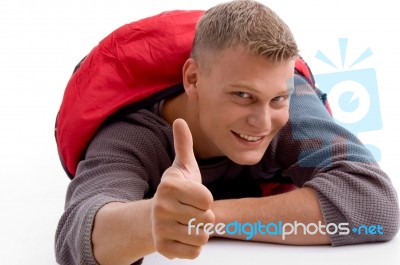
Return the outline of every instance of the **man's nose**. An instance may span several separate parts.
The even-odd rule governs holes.
[[[260,104],[253,109],[251,114],[248,118],[248,124],[258,131],[263,132],[269,131],[271,128],[271,112],[269,104]]]

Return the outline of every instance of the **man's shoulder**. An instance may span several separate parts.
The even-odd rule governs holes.
[[[106,122],[100,131],[105,131],[110,130],[121,133],[129,138],[140,139],[149,139],[163,135],[164,136],[172,136],[172,127],[161,117],[157,115],[148,109],[143,108],[137,111],[116,117]]]
[[[140,110],[121,116],[115,117],[111,120],[107,121],[96,134],[93,138],[90,144],[92,146],[106,146],[126,150],[130,152],[133,150],[140,150],[144,152],[147,150],[171,149],[173,142],[172,128],[168,123],[159,116],[146,109],[140,109]]]

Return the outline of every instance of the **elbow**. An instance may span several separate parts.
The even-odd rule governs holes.
[[[397,197],[392,197],[393,200],[389,199],[389,200],[376,199],[368,206],[364,210],[359,212],[360,214],[359,218],[350,217],[351,222],[349,227],[351,236],[351,240],[349,240],[348,244],[370,243],[377,242],[384,242],[389,241],[396,237],[399,230],[399,217],[400,215]]]
[[[59,232],[60,231],[57,231],[55,239],[54,246],[55,256],[57,264],[65,264],[63,261],[65,257],[69,255],[69,249],[67,244],[64,243],[66,243],[65,238],[62,238],[62,237]]]
[[[372,196],[365,200],[358,201],[345,210],[343,208],[337,216],[341,216],[340,221],[346,229],[342,230],[342,233],[338,233],[330,235],[332,246],[339,246],[356,244],[380,242],[390,241],[398,234],[400,223],[400,217],[399,206],[397,196],[393,189],[389,196],[381,194],[377,196]]]
[[[398,197],[396,192],[394,188],[391,184],[388,184],[378,193],[374,196],[365,210],[365,221],[366,225],[379,225],[382,229],[382,233],[377,236],[378,240],[375,241],[389,241],[396,237],[399,230],[400,224],[400,214]],[[373,233],[373,228],[371,230]]]
[[[66,220],[64,219],[66,219],[65,215],[63,215],[59,223],[56,231],[55,238],[54,246],[55,256],[57,264],[74,264],[73,261],[73,257],[71,257],[71,253],[74,253],[71,250],[67,240],[66,236],[68,233],[68,231],[66,231],[66,227],[63,225]]]
[[[380,224],[383,229],[383,234],[382,241],[387,241],[391,240],[396,237],[397,234],[399,230],[400,224],[400,216],[399,205],[398,201],[397,196],[392,196],[392,200],[388,200],[388,202],[383,205],[385,210],[385,213],[381,213],[381,211],[377,211],[379,212],[375,214],[379,215],[376,217],[377,221],[376,222]]]

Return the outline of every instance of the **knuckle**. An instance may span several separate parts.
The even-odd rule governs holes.
[[[202,232],[197,235],[196,236],[196,240],[198,244],[199,245],[201,246],[206,244],[207,243],[209,239],[209,235],[203,231],[204,232]]]
[[[197,258],[200,254],[202,249],[202,247],[192,247],[190,250],[185,253],[186,257],[185,258],[189,259],[193,259]]]
[[[169,259],[173,259],[176,258],[176,254],[175,256],[172,250],[171,252],[170,245],[168,242],[159,242],[159,243],[155,245],[155,250],[156,248],[157,252]]]
[[[207,196],[205,201],[208,209],[212,207],[213,203],[214,202],[213,197],[210,191],[207,190],[208,194],[208,196]]]
[[[183,248],[179,246],[178,246],[171,241],[169,240],[164,240],[162,241],[158,241],[155,245],[155,250],[162,255],[167,258],[171,260],[172,259],[178,258],[189,259],[194,259],[198,257],[200,255],[202,247],[200,246],[192,246]]]
[[[204,221],[206,223],[215,223],[215,215],[212,210],[208,210],[205,212]]]
[[[202,195],[201,194],[202,202],[202,206],[207,209],[210,209],[212,207],[213,203],[214,202],[213,197],[210,191],[204,186],[203,186],[201,191]]]
[[[159,217],[163,216],[168,215],[171,211],[169,204],[165,201],[159,200],[157,200],[154,205],[153,212],[154,210],[154,215],[156,218]]]
[[[163,180],[159,185],[157,189],[157,192],[164,195],[169,195],[174,194],[177,188],[176,182],[173,181],[169,179],[165,179],[167,180]]]

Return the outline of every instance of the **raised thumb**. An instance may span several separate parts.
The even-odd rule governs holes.
[[[182,119],[176,119],[173,124],[174,150],[175,148],[175,159],[173,164],[181,170],[185,177],[185,178],[193,180],[201,183],[201,177],[198,165],[194,155],[193,146],[193,142],[192,135],[188,126],[186,122]]]

